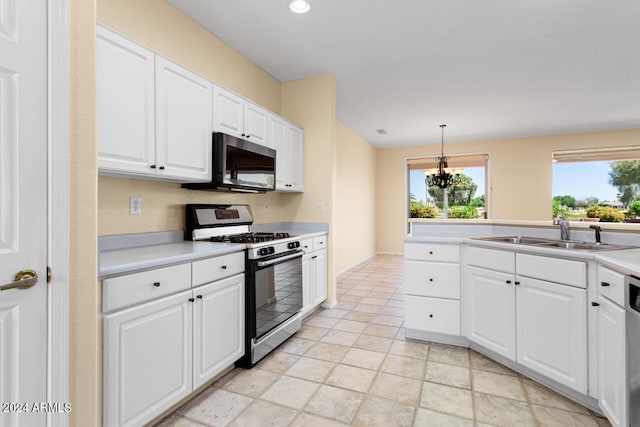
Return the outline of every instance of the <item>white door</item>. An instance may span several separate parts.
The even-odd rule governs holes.
[[[206,182],[211,181],[212,145],[212,84],[207,80],[185,68],[162,57],[156,56],[156,158],[159,177],[195,182],[199,181]]]
[[[0,285],[5,290],[0,291],[0,403],[25,402],[33,404],[46,401],[47,313],[46,265],[47,235],[47,157],[47,74],[46,1],[0,1]],[[40,426],[45,424],[45,414],[41,412],[18,413],[15,407],[13,412],[0,411],[0,426]],[[34,285],[26,289],[8,289],[17,272],[25,269],[34,270],[40,278]]]
[[[244,355],[245,318],[244,275],[240,274],[235,276],[214,282],[194,289],[195,300],[194,321],[194,355],[193,388],[198,387],[221,372]]]
[[[215,132],[222,132],[239,137],[244,137],[244,101],[241,97],[230,92],[218,86],[214,86],[213,105],[213,127]]]
[[[539,280],[518,277],[519,285],[516,292],[517,362],[583,394],[587,394],[587,317],[586,290]]]
[[[270,147],[272,146],[268,138],[268,131],[267,120],[268,114],[266,110],[252,103],[245,101],[244,116],[244,135],[247,140],[265,146]]]
[[[603,412],[614,427],[624,427],[628,426],[627,417],[627,392],[625,314],[625,310],[602,296],[598,296],[598,338],[598,378],[599,396],[598,403]]]
[[[104,423],[105,427],[122,426],[141,426],[168,409],[178,401],[192,392],[192,350],[193,298],[190,290],[105,316],[103,320],[104,370],[103,374],[104,388]]]
[[[97,102],[98,164],[100,172],[125,173],[148,175],[156,175],[155,157],[155,57],[153,52],[98,24],[97,31]]]
[[[465,328],[468,339],[512,360],[516,357],[515,298],[514,279],[513,275],[500,272],[472,267],[466,267],[464,281],[465,291]]]
[[[312,262],[314,263],[313,271],[314,277],[314,305],[322,303],[327,297],[327,255],[326,250],[321,250],[323,251],[316,252],[312,258]]]
[[[304,150],[304,133],[302,129],[290,125],[289,130],[289,152],[290,150],[289,159],[289,182],[290,186],[289,191],[296,191],[303,192],[303,180],[304,158],[303,152]]]

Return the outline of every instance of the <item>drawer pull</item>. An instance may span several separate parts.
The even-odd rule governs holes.
[[[203,297],[203,295],[197,295],[198,300],[199,299],[202,299]]]
[[[610,283],[606,282],[601,282],[601,286],[604,287],[609,287],[610,285]]]
[[[520,282],[519,281],[515,281],[514,284],[516,285],[520,285]]]
[[[433,314],[430,314],[429,317],[432,318],[433,318]]]
[[[511,284],[513,282],[510,280],[506,280],[507,285],[508,284]]]
[[[189,298],[188,300],[189,302],[193,302],[196,300],[193,298]]]
[[[431,278],[430,277],[429,282],[433,282],[433,278]]]
[[[222,270],[226,270],[227,268],[227,266],[226,265],[222,265],[221,268]]]
[[[591,305],[595,307],[599,306],[600,304],[596,302],[592,302]]]
[[[429,251],[429,255],[433,255],[433,251]]]
[[[153,285],[155,287],[160,287],[160,282],[154,282]]]

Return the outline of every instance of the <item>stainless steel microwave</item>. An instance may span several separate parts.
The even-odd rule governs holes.
[[[212,181],[208,183],[193,183],[183,184],[184,188],[204,190],[220,190],[246,192],[263,192],[275,190],[276,150],[223,133],[213,133],[212,144],[213,162]]]

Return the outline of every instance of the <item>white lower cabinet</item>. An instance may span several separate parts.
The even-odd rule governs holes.
[[[613,427],[627,427],[628,423],[627,418],[627,374],[625,318],[625,309],[601,295],[598,298],[598,325],[597,329],[598,349],[598,383],[599,391],[598,396],[599,406]]]
[[[579,286],[586,286],[586,268],[583,262],[496,250],[468,247],[464,278],[464,318],[465,334],[470,341],[535,371],[563,385],[581,393],[587,394],[588,380],[587,356],[588,352],[587,331],[587,290]],[[539,275],[543,278],[554,277],[565,282],[557,283],[520,275],[521,270],[530,275]],[[491,264],[493,268],[500,268],[502,272],[469,265],[485,265],[489,259],[502,261]],[[576,275],[567,275],[566,271],[576,271]]]
[[[486,348],[512,360],[516,359],[516,313],[514,281],[514,275],[501,272],[473,267],[466,267],[464,278],[465,291],[464,298],[464,309],[465,329],[468,339],[481,345]]]
[[[120,292],[122,283],[136,284],[143,291],[148,289],[148,301],[103,316],[103,340],[104,426],[139,426],[153,420],[202,385],[213,378],[244,355],[244,340],[245,290],[243,273],[227,277],[234,268],[235,259],[243,256],[242,252],[217,258],[226,266],[222,269],[211,268],[214,263],[205,260],[170,268],[183,275],[181,281],[191,285],[191,268],[182,269],[191,265],[199,278],[208,270],[209,283],[157,299],[157,290],[165,287],[165,268],[103,281],[103,288],[112,285]]]
[[[460,292],[460,245],[445,243],[406,243],[404,267],[405,279],[406,308],[405,313],[405,326],[408,338],[421,338],[448,343],[452,343],[459,339],[461,332]]]
[[[528,278],[517,277],[518,284],[516,291],[516,310],[517,362],[580,393],[587,394],[587,327],[586,290],[574,287]]]
[[[152,419],[192,392],[192,317],[193,305],[189,300],[192,294],[191,290],[109,315],[104,317],[103,355],[104,373],[104,426],[139,426]]]
[[[327,261],[326,236],[321,236],[311,239],[302,239],[301,244],[302,248],[307,252],[303,255],[302,262],[303,286],[303,305],[302,312],[307,313],[324,301],[327,297]]]
[[[244,303],[244,275],[238,275],[194,289],[195,301],[193,336],[193,385],[194,389],[198,387],[219,373],[244,355],[245,310]]]

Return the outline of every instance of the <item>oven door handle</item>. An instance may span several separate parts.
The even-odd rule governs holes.
[[[298,251],[294,253],[293,254],[273,259],[266,261],[258,261],[257,264],[258,267],[265,267],[282,262],[293,259],[298,257],[302,257],[304,253],[304,251]]]

